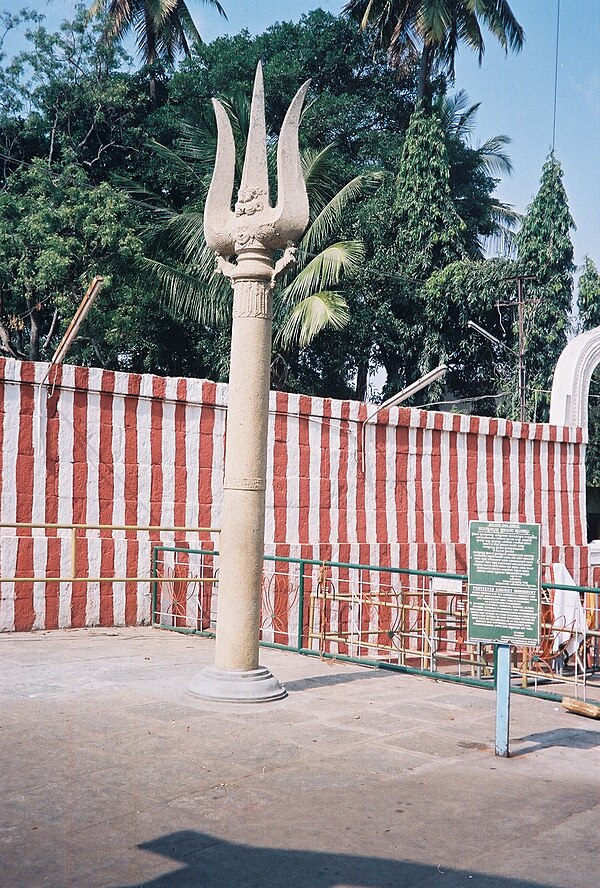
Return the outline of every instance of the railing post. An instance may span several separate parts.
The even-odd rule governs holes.
[[[305,581],[305,561],[301,559],[300,564],[299,597],[298,610],[297,644],[298,651],[301,651],[303,647],[304,611]]]
[[[77,575],[76,570],[76,557],[77,535],[77,526],[73,525],[71,528],[71,583],[75,580]]]

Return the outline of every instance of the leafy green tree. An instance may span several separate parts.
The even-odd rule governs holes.
[[[61,160],[64,151],[83,166],[96,183],[119,171],[131,170],[143,152],[146,136],[142,129],[151,107],[139,78],[125,73],[120,69],[125,55],[118,46],[106,46],[99,39],[103,22],[90,19],[82,8],[73,21],[65,21],[57,33],[49,33],[41,24],[27,33],[30,47],[17,55],[2,74],[12,79],[15,92],[21,95],[20,106],[15,105],[0,121],[0,132],[16,134],[10,152],[14,160],[7,166],[6,174],[17,167],[20,161],[29,161],[36,156],[44,156],[50,163]]]
[[[397,168],[400,140],[407,126],[414,100],[414,82],[411,72],[399,79],[388,69],[382,53],[372,54],[364,37],[346,21],[320,9],[302,17],[299,23],[284,22],[272,26],[263,34],[252,36],[246,32],[230,37],[219,38],[210,44],[196,47],[192,56],[183,62],[169,85],[171,107],[185,109],[185,114],[201,116],[211,97],[245,95],[254,77],[257,61],[262,60],[266,84],[277,85],[266,94],[266,117],[275,132],[279,130],[288,106],[299,85],[307,79],[312,79],[308,105],[303,115],[300,137],[302,147],[318,151],[335,141],[336,172],[338,188],[366,168]]]
[[[600,274],[591,257],[585,256],[583,265],[583,269],[578,282],[578,295],[577,302],[579,317],[579,326],[582,331],[588,330],[600,325]]]
[[[457,212],[451,194],[449,161],[442,129],[437,115],[428,115],[420,104],[413,114],[405,139],[390,216],[393,239],[391,251],[385,243],[379,245],[370,270],[379,281],[384,299],[377,305],[375,325],[377,357],[387,372],[387,392],[391,393],[406,385],[431,368],[432,350],[425,348],[432,332],[425,322],[425,305],[422,287],[433,272],[459,259],[466,257],[465,226]],[[385,205],[380,207],[380,214],[386,212]]]
[[[51,355],[93,276],[100,273],[109,279],[108,284],[118,291],[140,251],[140,241],[131,230],[131,214],[123,198],[107,184],[91,187],[82,169],[72,162],[59,167],[38,159],[10,176],[6,188],[0,194],[0,249],[3,259],[0,269],[0,338],[4,354],[36,360]]]
[[[418,62],[419,72],[417,99],[424,99],[431,87],[431,78],[437,71],[454,79],[454,60],[460,44],[464,44],[477,53],[481,65],[485,48],[482,25],[492,34],[507,53],[509,49],[517,51],[521,49],[524,41],[523,29],[516,19],[507,0],[394,0],[349,0],[343,10],[362,28],[372,30],[374,45],[387,50],[390,64],[393,68],[401,70]]]
[[[444,380],[445,397],[451,400],[471,401],[479,415],[519,416],[518,394],[514,384],[518,343],[510,308],[506,306],[510,296],[510,285],[508,279],[514,270],[512,261],[501,259],[477,260],[461,260],[450,264],[431,275],[423,289],[426,322],[430,333],[425,343],[430,365],[449,360],[450,370]],[[474,321],[495,337],[501,344],[495,345],[468,328],[468,321]]]
[[[565,346],[570,333],[573,289],[573,247],[569,232],[576,226],[569,211],[567,195],[562,182],[562,167],[552,152],[544,163],[539,189],[527,212],[517,237],[518,257],[516,273],[533,277],[532,281],[525,281],[524,333],[527,382],[528,419],[544,420],[547,416],[552,378],[557,360]]]
[[[443,132],[437,115],[426,115],[423,105],[418,105],[412,116],[406,136],[398,174],[395,219],[398,231],[396,240],[399,255],[403,257],[403,266],[407,273],[421,278],[463,256],[466,250],[464,238],[465,226],[454,205],[450,184],[450,163]]]

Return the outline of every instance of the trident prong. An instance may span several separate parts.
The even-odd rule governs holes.
[[[226,259],[247,249],[263,249],[271,253],[301,238],[309,220],[309,203],[302,170],[298,142],[298,133],[301,110],[310,81],[304,83],[291,102],[282,125],[277,153],[278,197],[276,207],[270,204],[266,148],[266,132],[262,67],[259,61],[255,78],[251,108],[248,138],[241,183],[234,211],[231,210],[235,163],[235,144],[230,121],[221,103],[213,99],[217,124],[218,140],[214,171],[205,206],[204,223],[207,246]]]

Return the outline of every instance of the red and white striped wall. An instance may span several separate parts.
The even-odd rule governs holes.
[[[582,430],[404,408],[382,411],[367,425],[367,405],[277,392],[271,398],[265,551],[287,555],[455,572],[466,570],[466,543],[470,519],[540,522],[545,561],[564,561],[579,582],[587,582],[588,554],[585,545],[585,436]],[[21,522],[219,527],[222,496],[227,386],[203,380],[177,379],[0,359],[0,518],[3,525]],[[131,624],[149,619],[148,585],[128,583],[1,583],[0,630]],[[72,557],[69,532],[1,528],[0,577],[69,577]],[[89,532],[77,545],[77,574],[92,577],[148,576],[151,550],[158,534]],[[178,544],[198,545],[198,534],[177,535]]]

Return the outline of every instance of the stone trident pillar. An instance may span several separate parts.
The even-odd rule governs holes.
[[[217,253],[218,270],[229,278],[234,290],[223,509],[219,547],[220,557],[215,665],[201,672],[187,688],[193,693],[209,699],[236,702],[262,702],[285,697],[285,688],[258,662],[261,589],[264,547],[265,501],[273,287],[278,275],[294,261],[294,244],[302,235],[309,220],[309,208],[298,148],[299,115],[309,83],[304,84],[291,103],[282,126],[277,153],[278,197],[276,207],[270,205],[267,161],[262,68],[259,63],[255,80],[245,161],[237,201],[231,211],[235,163],[235,146],[230,121],[222,105],[213,99],[218,129],[218,143],[214,172],[205,207],[204,225],[207,245]],[[284,250],[282,258],[274,264],[275,251]]]

